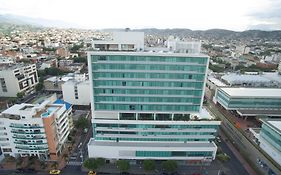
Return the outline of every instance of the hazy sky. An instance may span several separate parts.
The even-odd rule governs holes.
[[[91,28],[123,28],[127,27],[132,28],[187,28],[195,30],[199,29],[203,30],[206,29],[219,28],[235,30],[239,31],[253,28],[268,29],[281,29],[281,0],[0,0],[0,14],[10,14],[21,15],[30,17],[64,21],[76,24],[82,27]]]

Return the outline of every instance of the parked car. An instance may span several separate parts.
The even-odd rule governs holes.
[[[94,171],[90,171],[89,170],[88,175],[96,175],[96,172]]]
[[[58,175],[62,172],[59,170],[50,170],[49,174],[52,175]]]

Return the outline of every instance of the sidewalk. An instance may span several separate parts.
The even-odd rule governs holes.
[[[251,175],[256,175],[256,173],[248,163],[246,160],[245,162],[245,160],[237,150],[229,141],[225,141],[225,142],[229,148],[240,162],[241,162],[246,171]],[[221,133],[220,131],[221,138],[224,140],[228,139],[227,138],[222,131]]]
[[[176,172],[181,175],[187,175],[198,174],[207,175],[205,174],[212,175],[217,175],[219,171],[222,171],[227,172],[227,168],[226,168],[221,165],[219,165],[219,162],[215,161],[213,161],[210,166],[190,165],[178,165]],[[145,171],[141,165],[130,165],[129,173],[135,175],[160,175],[163,171],[160,164],[157,164],[156,167],[157,168],[153,171],[148,171],[150,172]],[[107,164],[97,170],[97,172],[108,173],[114,174],[118,174],[121,172],[120,171],[115,164]]]

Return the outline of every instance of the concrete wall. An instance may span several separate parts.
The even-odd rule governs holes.
[[[74,105],[89,105],[90,103],[90,84],[88,80],[87,82],[83,82],[79,83],[76,84],[75,82],[71,83],[68,83],[68,82],[62,85],[63,99],[67,102]],[[75,86],[77,86],[78,98],[77,100],[75,97]]]

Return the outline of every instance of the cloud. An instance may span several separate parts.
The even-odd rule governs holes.
[[[251,13],[248,15],[250,18],[252,22],[251,21],[251,25],[249,25],[249,29],[253,29],[272,30],[281,30],[281,1],[279,0],[269,0],[267,6],[265,6],[262,10],[252,13]]]
[[[248,26],[272,25],[276,28],[281,29],[278,25],[280,22],[280,0],[237,0],[233,1],[227,0],[198,0],[194,1],[180,0],[143,0],[139,1],[125,0],[107,0],[105,1],[93,0],[17,0],[0,0],[0,13],[7,13],[22,16],[32,17],[64,21],[77,24],[89,28],[123,28],[127,27],[134,28],[154,27],[159,28],[188,28],[196,30],[201,29],[220,28],[240,31],[247,29]]]

